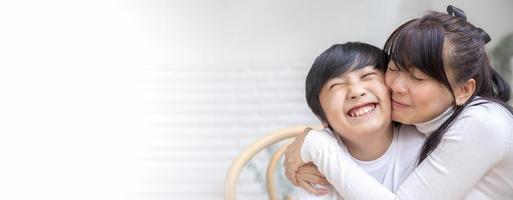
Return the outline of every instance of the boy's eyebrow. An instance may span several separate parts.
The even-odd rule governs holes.
[[[336,81],[339,82],[347,82],[347,80],[345,79],[347,79],[345,75],[339,75],[341,76],[337,76],[330,79],[326,82],[327,85],[332,83]]]
[[[345,74],[342,74],[331,79],[331,80],[335,79],[346,80],[347,78],[347,73],[343,73]]]

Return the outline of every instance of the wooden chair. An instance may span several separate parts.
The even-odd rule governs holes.
[[[235,200],[236,194],[236,184],[240,173],[242,169],[250,159],[260,151],[273,144],[280,141],[297,136],[297,135],[301,134],[306,127],[312,127],[319,128],[315,126],[294,126],[296,127],[291,127],[277,130],[261,138],[254,143],[243,151],[232,163],[225,180],[225,200]],[[270,200],[278,200],[278,193],[276,188],[275,177],[275,170],[280,159],[289,143],[283,145],[273,154],[269,163],[267,167],[266,179],[268,194]]]

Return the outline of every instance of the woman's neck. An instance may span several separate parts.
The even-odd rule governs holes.
[[[450,107],[443,112],[443,113],[436,117],[430,120],[425,122],[419,123],[414,124],[417,130],[427,136],[428,136],[441,126],[451,115],[453,111],[453,109],[454,108]]]

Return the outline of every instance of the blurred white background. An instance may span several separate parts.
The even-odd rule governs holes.
[[[392,30],[408,19],[421,16],[427,9],[445,12],[448,3],[464,9],[470,22],[485,29],[493,38],[488,47],[491,52],[500,39],[513,32],[513,0],[476,1],[406,0],[372,1],[327,0],[315,1],[272,0],[252,1],[247,0],[145,1],[63,1],[45,1],[1,1],[0,9],[0,199],[153,199],[223,199],[224,178],[230,163],[239,152],[262,135],[278,128],[297,125],[318,123],[309,110],[304,99],[304,78],[315,57],[332,44],[350,41],[364,41],[381,47]],[[255,159],[239,179],[239,199],[267,199],[260,172],[266,158],[265,152]]]

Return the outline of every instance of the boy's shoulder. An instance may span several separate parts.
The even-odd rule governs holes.
[[[313,129],[311,130],[306,134],[310,137],[314,137],[318,139],[325,140],[336,140],[339,145],[344,145],[339,135],[335,133],[334,133],[328,128],[323,128],[321,129]]]
[[[310,134],[317,134],[324,135],[328,136],[335,137],[334,133],[328,128],[324,128],[320,129],[312,129],[307,133]]]

